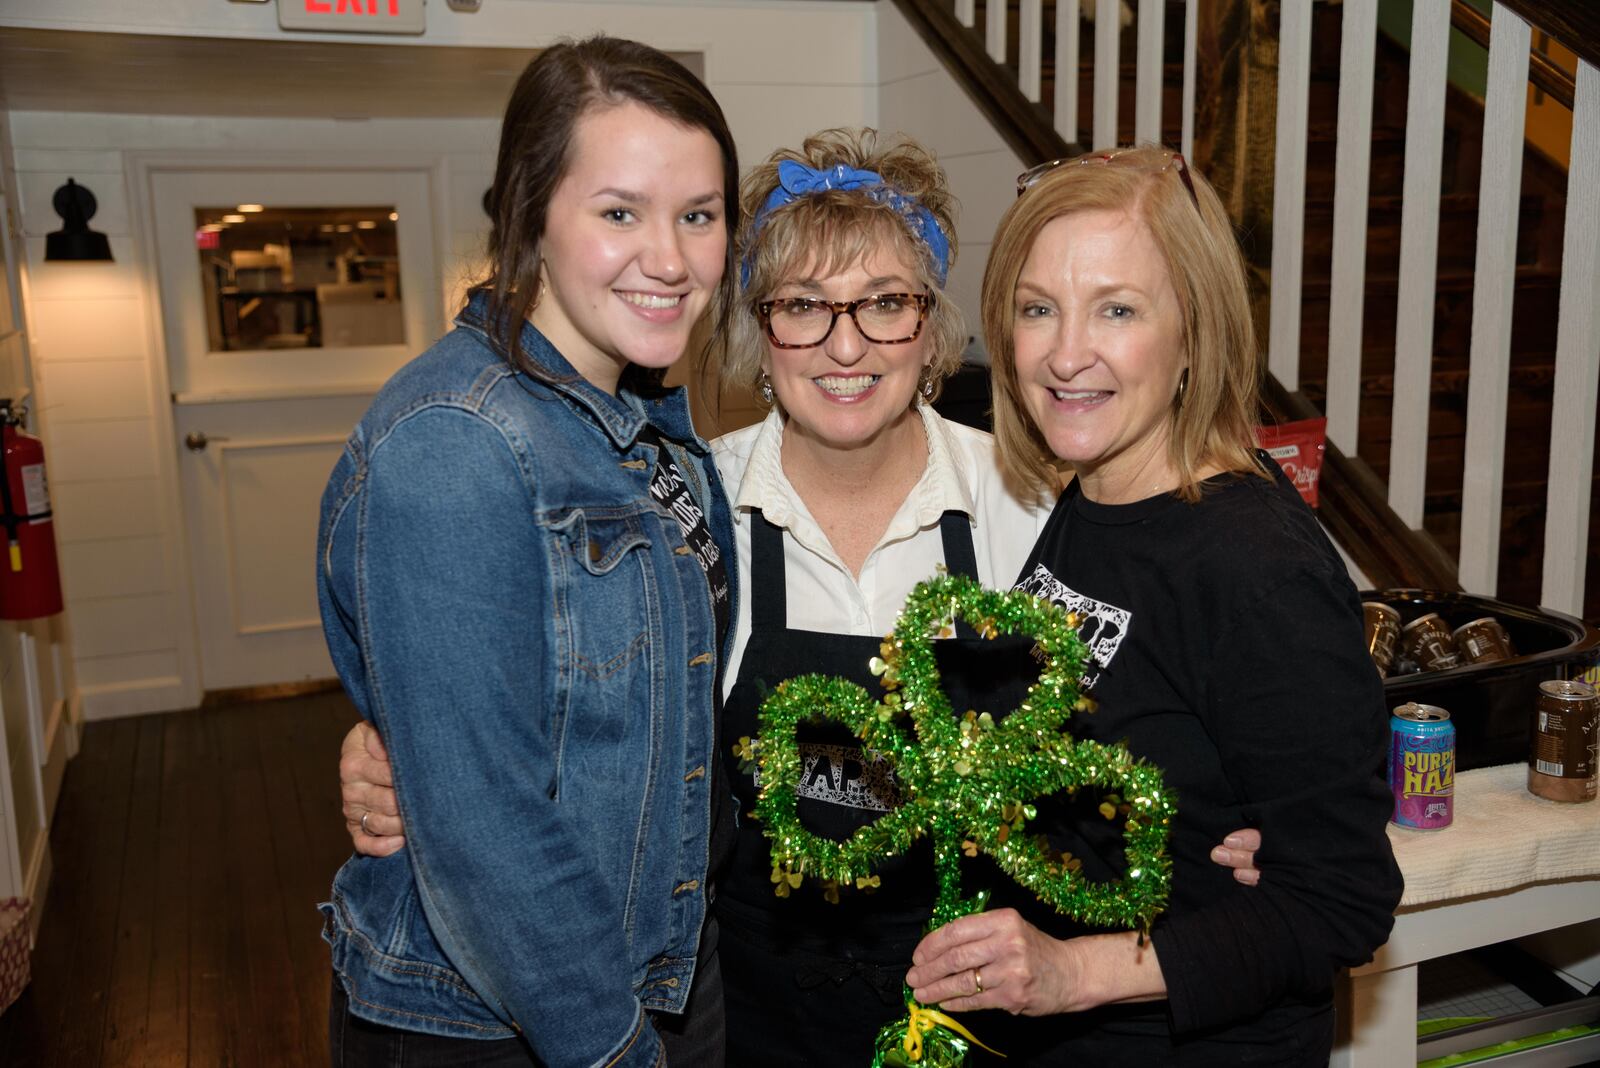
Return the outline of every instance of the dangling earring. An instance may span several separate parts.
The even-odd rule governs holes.
[[[774,393],[768,372],[763,371],[758,382],[757,391],[761,401],[766,407],[771,407],[774,402]]]
[[[919,377],[918,390],[924,401],[931,402],[935,389],[935,383],[930,369],[925,367]]]
[[[1185,399],[1187,387],[1189,380],[1189,368],[1185,367],[1182,371],[1175,398],[1175,406],[1181,408]]]

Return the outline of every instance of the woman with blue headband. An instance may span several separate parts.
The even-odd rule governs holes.
[[[943,292],[955,251],[952,198],[937,162],[914,143],[835,129],[759,165],[742,183],[741,292],[724,380],[754,388],[773,409],[762,423],[719,439],[713,446],[734,513],[736,555],[748,595],[738,608],[723,725],[730,774],[743,816],[754,806],[757,789],[749,745],[761,701],[781,680],[811,672],[840,676],[877,690],[868,667],[913,585],[943,568],[1000,588],[1012,582],[1049,510],[1048,493],[1023,498],[1006,489],[989,435],[942,419],[929,404],[957,363],[966,337],[959,311]],[[742,817],[734,863],[716,890],[729,1018],[729,1064],[867,1063],[877,1029],[903,1011],[902,983],[932,902],[931,858],[925,846],[884,866],[869,885],[774,893],[769,847],[758,822]],[[802,737],[801,818],[817,832],[840,839],[898,804],[893,777],[847,730],[818,728]],[[991,689],[1002,682],[1002,656],[990,655],[980,676],[960,663],[958,636],[942,661],[950,688]],[[1009,664],[1031,676],[1038,674],[1023,649]]]

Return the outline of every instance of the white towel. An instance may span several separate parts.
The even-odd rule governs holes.
[[[1512,764],[1460,773],[1455,781],[1452,826],[1439,830],[1416,830],[1389,825],[1389,836],[1405,881],[1402,907],[1507,890],[1532,883],[1600,874],[1600,801],[1561,803],[1540,798],[1527,792],[1527,765]]]

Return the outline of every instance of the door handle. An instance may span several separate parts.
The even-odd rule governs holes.
[[[227,441],[232,439],[224,436],[209,436],[202,432],[190,432],[185,437],[184,444],[190,451],[197,452],[204,451],[211,441]]]

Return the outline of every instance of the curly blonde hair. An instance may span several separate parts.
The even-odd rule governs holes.
[[[742,220],[737,239],[740,262],[749,265],[749,280],[735,302],[730,345],[723,360],[722,377],[729,384],[753,390],[760,379],[767,340],[755,306],[801,272],[822,278],[850,268],[885,246],[892,247],[933,298],[923,335],[930,358],[927,375],[935,388],[958,367],[967,332],[959,308],[945,297],[928,245],[912,233],[897,207],[863,189],[831,190],[802,196],[756,220],[756,214],[779,183],[778,164],[790,160],[820,171],[841,165],[874,172],[902,197],[911,198],[934,216],[949,242],[951,265],[956,257],[955,206],[944,172],[930,152],[900,135],[882,140],[873,128],[823,130],[807,138],[798,150],[781,149],[751,171],[741,183]]]

